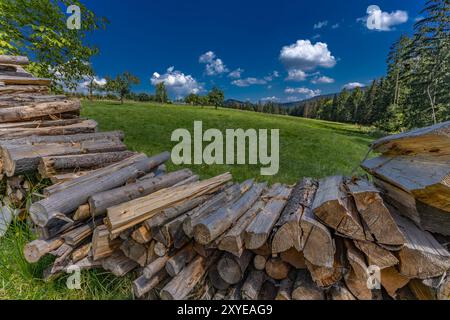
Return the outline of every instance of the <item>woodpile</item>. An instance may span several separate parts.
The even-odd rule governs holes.
[[[405,209],[419,208],[418,201],[443,213],[448,206],[443,156],[446,145],[446,126],[375,142],[373,148],[393,160],[412,162],[430,157],[441,164],[428,182],[422,174],[422,188],[408,189],[402,183],[412,175],[412,169],[403,177],[399,172],[387,178],[388,169],[380,171],[368,161],[363,165],[375,175],[376,186],[367,179],[334,176],[321,179],[303,178],[294,185],[275,184],[271,186],[252,180],[234,184],[229,173],[202,180],[188,169],[167,173],[164,164],[169,158],[168,152],[151,156],[126,150],[121,132],[74,132],[52,128],[80,125],[77,117],[62,117],[47,119],[30,119],[0,124],[2,170],[9,186],[8,198],[25,197],[29,191],[22,177],[26,172],[35,174],[54,182],[43,190],[43,198],[35,199],[29,207],[29,216],[39,236],[24,247],[24,257],[32,264],[47,255],[54,256],[54,261],[44,272],[44,280],[52,280],[77,266],[81,271],[100,267],[119,277],[133,277],[132,293],[139,299],[294,300],[339,300],[402,299],[412,294],[418,299],[448,299],[450,258],[444,231],[442,237],[429,233],[417,216],[409,216]],[[19,108],[50,103],[48,93],[33,92],[34,98],[21,90],[0,100],[7,108]],[[386,194],[384,188],[377,188],[382,183],[391,185],[409,196],[403,207],[399,206],[403,198]],[[23,65],[28,62],[25,58],[0,56],[0,65]],[[8,82],[4,86],[28,85],[26,81]],[[50,110],[67,100],[59,96]],[[9,72],[22,73],[22,69],[0,68]],[[43,86],[44,82],[34,81],[31,86]],[[8,221],[14,219],[15,212],[9,211]]]

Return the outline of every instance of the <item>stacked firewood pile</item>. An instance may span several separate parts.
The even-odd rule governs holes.
[[[450,255],[445,246],[445,236],[436,238],[422,226],[405,217],[409,213],[387,201],[387,194],[365,179],[334,176],[319,180],[304,178],[292,186],[278,184],[270,185],[252,180],[234,184],[229,172],[203,181],[188,169],[167,173],[164,164],[169,158],[168,152],[152,156],[127,151],[120,132],[99,133],[86,131],[66,133],[65,128],[71,124],[50,126],[63,128],[41,130],[49,127],[33,124],[80,119],[70,111],[34,116],[22,117],[38,105],[48,104],[19,92],[8,92],[8,103],[17,102],[15,106],[2,107],[0,111],[14,108],[20,116],[17,120],[7,120],[11,130],[4,130],[5,139],[0,140],[2,167],[13,195],[20,189],[26,194],[27,187],[19,175],[32,172],[54,182],[43,190],[43,198],[35,199],[27,211],[39,238],[25,245],[24,256],[28,262],[35,263],[48,254],[56,258],[44,273],[44,280],[50,280],[75,270],[102,268],[119,277],[127,275],[134,278],[132,290],[135,298],[160,299],[293,299],[297,300],[322,299],[344,300],[367,299],[449,299],[450,283],[447,275],[450,265]],[[444,151],[447,136],[437,134],[433,144]],[[11,66],[25,60],[10,57]],[[49,110],[53,110],[65,98],[59,98]],[[0,56],[0,65],[5,62],[9,58]],[[27,127],[14,127],[21,123],[29,123]],[[445,196],[435,196],[444,204]],[[399,158],[398,154],[390,153],[388,157]],[[438,193],[446,188],[431,189]],[[45,96],[41,91],[32,95]]]

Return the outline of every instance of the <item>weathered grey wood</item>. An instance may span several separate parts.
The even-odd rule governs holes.
[[[165,265],[170,258],[169,254],[156,259],[144,268],[143,273],[143,274],[147,279],[151,279],[156,273],[165,268]]]
[[[448,154],[450,151],[450,121],[442,123],[398,134],[385,137],[374,141],[371,145],[372,149],[383,154],[402,155],[429,154]]]
[[[64,239],[65,243],[74,247],[81,243],[84,240],[93,234],[93,232],[96,226],[98,226],[102,224],[101,220],[94,220],[96,221],[91,221],[65,233],[61,236]]]
[[[359,240],[366,240],[366,236],[352,198],[347,195],[343,183],[343,176],[333,176],[320,180],[318,189],[314,200],[313,207],[314,214],[324,223],[338,232],[348,237]]]
[[[159,284],[169,277],[165,269],[162,269],[157,273],[150,279],[148,279],[144,276],[143,275],[136,279],[133,283],[133,292],[135,296],[135,297],[140,298],[142,297],[153,289]]]
[[[304,213],[304,211],[311,207],[317,190],[318,184],[317,182],[310,178],[304,178],[296,184],[284,209],[279,219],[274,227],[273,235],[271,243],[272,245],[272,253],[278,253],[283,252],[293,247],[300,247],[301,243],[302,231],[300,225],[300,220]]]
[[[434,237],[429,233],[420,229],[406,218],[402,217],[391,211],[395,220],[406,239],[404,247],[398,252],[399,266],[399,270],[401,274],[411,278],[416,278],[423,279],[440,276],[447,272],[450,267],[450,253],[436,241]]]
[[[243,300],[257,300],[261,289],[266,278],[266,277],[263,271],[256,270],[252,270],[247,277],[241,288],[241,295]]]
[[[122,151],[126,149],[126,146],[119,140],[114,140],[102,139],[100,140],[86,141],[79,143],[59,143],[32,145],[4,146],[2,149],[2,153],[3,169],[6,175],[10,177],[16,175],[37,171],[41,157],[44,157],[56,155],[73,155],[87,153],[118,151]]]
[[[223,191],[215,195],[209,200],[190,212],[186,218],[183,223],[183,230],[186,235],[191,238],[193,237],[193,232],[194,226],[201,219],[205,216],[210,214],[214,212],[225,205],[225,203],[230,203],[240,195],[240,187],[237,183],[232,186],[227,188]]]
[[[269,237],[273,227],[278,219],[286,203],[291,191],[290,188],[283,186],[278,186],[277,189],[276,195],[270,199],[262,210],[256,216],[246,229],[245,240],[245,247],[248,249],[256,249],[262,246],[266,242]]]
[[[217,269],[220,275],[223,280],[231,285],[235,284],[242,280],[244,276],[246,270],[252,260],[253,254],[251,251],[244,251],[240,257],[237,257],[229,253],[224,253],[217,263]]]
[[[137,243],[144,244],[151,242],[152,238],[151,230],[149,230],[145,224],[134,230],[131,236],[133,240],[135,240]]]
[[[218,248],[223,251],[226,251],[235,255],[240,257],[244,250],[245,244],[245,231],[248,226],[262,209],[263,209],[264,205],[264,201],[259,200],[246,212],[222,238]]]
[[[18,216],[20,212],[20,210],[14,208],[8,205],[5,205],[1,206],[0,204],[0,238],[2,238],[6,233],[8,229],[10,224],[14,219],[14,218]]]
[[[284,278],[280,283],[280,284],[275,300],[292,300],[292,294],[294,282],[289,278]]]
[[[288,277],[289,272],[291,268],[290,265],[279,258],[272,258],[267,260],[265,267],[266,274],[271,278],[275,280],[282,280]]]
[[[364,169],[374,176],[391,184],[411,194],[418,200],[430,206],[434,207],[450,213],[450,203],[448,200],[450,196],[450,183],[447,178],[450,173],[450,160],[447,154],[434,159],[430,156],[415,156],[417,157],[403,156],[394,157],[386,156],[382,156],[365,161],[362,165]]]
[[[106,213],[107,208],[141,197],[162,189],[172,186],[177,183],[192,176],[192,172],[186,168],[178,171],[150,179],[147,179],[133,183],[120,187],[95,194],[89,197],[89,202],[91,213],[94,216],[100,215]],[[164,161],[168,160],[164,156]]]
[[[125,240],[124,240],[120,247],[120,249],[126,257],[134,261],[139,265],[143,267],[147,265],[148,257],[148,249],[145,245],[141,244],[140,244],[129,238]]]
[[[42,177],[51,177],[52,175],[77,171],[82,170],[92,170],[102,168],[130,157],[136,153],[129,151],[119,151],[117,152],[107,152],[76,155],[68,155],[44,157],[41,158],[38,170]]]
[[[26,120],[30,120],[30,119],[60,114],[68,112],[79,112],[81,106],[80,101],[76,100],[67,100],[63,101],[38,103],[33,105],[5,108],[0,108],[0,122],[13,122]]]
[[[260,291],[258,296],[258,300],[267,301],[274,301],[276,297],[277,293],[277,288],[275,283],[276,282],[270,279],[267,279],[263,284]]]
[[[60,238],[55,238],[55,239],[44,241],[46,240],[35,240],[25,245],[24,250],[24,256],[27,262],[32,263],[38,262],[43,256],[55,250],[61,246],[64,242],[64,240]]]
[[[172,277],[176,276],[196,255],[196,253],[191,242],[184,247],[176,253],[166,262],[165,267],[166,270],[168,274]]]
[[[63,214],[68,214],[86,202],[91,195],[122,185],[131,178],[135,178],[151,170],[168,159],[170,153],[162,153],[162,154],[149,158],[142,159],[141,155],[137,155],[126,159],[122,161],[101,169],[95,171],[93,176],[103,178],[99,179],[90,179],[85,176],[75,179],[82,182],[78,184],[73,182],[72,186],[60,192],[51,195],[45,199],[32,204],[29,211],[33,220],[37,225],[44,226],[51,220],[55,213]],[[128,164],[121,169],[122,164]]]
[[[248,210],[250,209],[260,196],[265,186],[264,184],[256,184],[239,199],[233,204],[218,210],[212,214],[205,217],[197,224],[194,227],[194,239],[201,244],[208,244],[224,233],[236,221]]]
[[[139,265],[134,261],[125,256],[121,251],[117,251],[113,254],[107,258],[102,261],[102,267],[106,270],[111,271],[116,277],[121,277],[125,275],[134,269]]]
[[[105,222],[108,226],[113,236],[117,235],[124,230],[128,229],[158,214],[160,211],[184,201],[216,192],[222,186],[232,179],[230,173],[226,173],[216,177],[186,185],[177,187],[172,187],[160,190],[154,193],[108,209],[108,213]]]
[[[311,278],[307,270],[299,270],[297,274],[296,280],[293,286],[292,295],[292,300],[324,300],[325,298],[323,290],[317,287]]]
[[[405,241],[404,237],[399,230],[389,211],[384,204],[379,192],[372,183],[366,180],[355,180],[346,182],[346,185],[355,201],[357,209],[361,217],[365,222],[370,232],[378,243],[389,245],[403,245]]]
[[[4,55],[0,55],[0,64],[3,65],[27,65],[29,64],[29,60],[28,57],[24,56],[20,56]]]
[[[30,93],[37,94],[41,94],[45,95],[49,93],[49,89],[47,86],[35,85],[9,85],[1,86],[0,84],[0,96],[4,95],[15,94],[25,94],[23,93],[32,94]]]
[[[51,102],[67,100],[67,97],[64,95],[45,95],[23,94],[15,94],[11,95],[0,95],[0,107],[12,107],[25,105],[40,102]],[[4,127],[0,125],[0,129]]]
[[[230,284],[223,280],[219,273],[217,269],[217,265],[215,264],[213,264],[208,271],[208,278],[211,283],[216,289],[221,290],[225,290],[229,288],[230,286]]]
[[[161,290],[160,295],[163,300],[181,300],[185,299],[188,295],[200,281],[204,276],[210,266],[214,263],[218,256],[206,259],[198,255],[190,264],[183,268],[181,272],[177,275]]]

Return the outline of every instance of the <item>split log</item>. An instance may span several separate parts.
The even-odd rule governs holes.
[[[120,251],[116,251],[114,254],[107,258],[102,261],[102,266],[104,269],[109,271],[118,277],[122,277],[137,267],[138,265],[136,262],[128,258]]]
[[[213,257],[206,259],[200,256],[198,256],[177,275],[161,290],[160,295],[163,300],[181,300],[185,299],[192,290],[199,282],[203,278],[211,264],[213,264],[217,258]]]
[[[107,257],[111,255],[121,244],[121,240],[117,239],[111,240],[107,229],[105,225],[100,226],[96,227],[93,233],[92,240],[92,255],[94,262]]]
[[[88,243],[74,250],[72,254],[72,259],[73,263],[75,263],[83,259],[88,256],[91,249],[92,244],[90,243]]]
[[[34,118],[45,117],[51,115],[56,115],[68,112],[79,112],[81,106],[80,101],[76,100],[68,100],[64,101],[39,103],[32,105],[7,108],[0,108],[0,122],[14,122],[33,119]]]
[[[176,276],[196,255],[196,253],[193,247],[192,243],[188,244],[171,257],[165,264],[165,268],[168,274],[172,277]]]
[[[266,265],[267,261],[267,257],[262,255],[255,255],[253,261],[253,265],[256,270],[265,270]]]
[[[439,277],[422,280],[418,279],[413,279],[409,282],[408,287],[416,297],[419,300],[449,300],[450,298],[449,291],[450,293],[450,285],[445,276],[443,277]]]
[[[344,276],[345,283],[354,296],[361,300],[373,300],[373,293],[369,286],[369,274],[368,267],[365,261],[364,256],[354,245],[351,241],[345,240],[345,244],[347,249],[347,257],[351,267],[350,271]]]
[[[174,187],[163,189],[151,194],[114,207],[108,209],[107,217],[105,220],[108,227],[113,235],[119,234],[120,232],[140,223],[150,218],[159,212],[180,202],[214,192],[222,185],[231,180],[231,175],[228,173],[206,180],[198,182],[185,186]]]
[[[157,273],[150,279],[147,279],[145,276],[141,276],[134,281],[133,284],[133,292],[135,296],[135,297],[140,298],[142,297],[153,289],[159,284],[163,282],[164,280],[168,278],[168,274],[167,274],[166,270],[162,269]]]
[[[299,248],[301,245],[301,241],[302,231],[300,225],[300,220],[306,209],[311,207],[318,186],[317,182],[310,178],[306,178],[296,184],[284,209],[280,217],[275,226],[274,234],[271,242],[272,244],[272,253],[278,253],[283,252],[293,247]]]
[[[450,122],[449,121],[430,126],[398,134],[385,137],[374,141],[371,145],[372,149],[383,154],[396,155],[439,154],[437,155],[444,154],[448,155],[450,151],[450,140],[449,136],[450,132]]]
[[[441,276],[450,268],[450,253],[436,241],[434,237],[429,233],[420,229],[409,220],[393,213],[393,216],[401,231],[404,235],[406,239],[405,246],[398,252],[399,266],[399,272],[406,277],[423,279]]]
[[[303,252],[298,251],[294,248],[292,248],[288,250],[281,253],[280,252],[280,256],[281,260],[289,264],[293,267],[297,269],[304,269],[306,268],[306,264],[305,259]]]
[[[136,154],[136,153],[129,151],[121,151],[117,152],[110,152],[74,155],[68,155],[44,157],[41,158],[38,170],[42,177],[51,177],[52,175],[77,171],[82,170],[92,170],[102,168],[130,157]]]
[[[6,64],[7,65],[27,65],[29,64],[29,60],[28,57],[24,56],[20,56],[4,55],[0,55],[0,64],[2,65]]]
[[[24,248],[24,256],[27,262],[32,263],[38,262],[43,256],[55,250],[61,246],[64,242],[64,240],[60,238],[45,241],[43,240],[35,240],[27,244]]]
[[[66,244],[76,247],[79,244],[84,240],[93,234],[93,232],[96,227],[97,226],[102,224],[100,220],[96,220],[82,225],[76,228],[65,233],[61,236],[64,240]]]
[[[287,278],[290,270],[290,265],[285,262],[279,258],[272,258],[267,260],[267,262],[265,266],[265,270],[267,275],[271,278],[277,280],[281,280]]]
[[[356,299],[353,295],[348,289],[345,285],[344,283],[339,283],[334,285],[330,288],[328,292],[328,296],[330,300],[356,300]]]
[[[379,192],[372,183],[366,180],[358,180],[356,181],[348,182],[346,185],[355,201],[357,209],[361,217],[365,222],[371,233],[378,243],[389,245],[400,246],[405,243],[405,239],[399,230],[389,211],[385,206]]]
[[[169,158],[169,153],[164,153],[151,158],[143,157],[140,155],[136,155],[104,168],[97,170],[91,175],[81,177],[72,181],[72,186],[60,192],[51,195],[45,199],[32,204],[29,211],[33,220],[37,225],[44,226],[51,220],[55,213],[67,214],[78,208],[81,205],[86,203],[90,195],[98,193],[118,186],[123,184],[128,180],[148,172]]]
[[[241,295],[243,300],[257,300],[261,289],[266,278],[264,271],[254,270],[249,273],[249,274],[242,286],[241,291]]]
[[[288,187],[280,186],[276,187],[277,191],[275,196],[271,198],[246,229],[245,240],[245,245],[247,249],[256,249],[260,247],[268,240],[271,231],[285,206],[291,191]]]
[[[67,97],[64,95],[45,95],[23,94],[14,94],[12,95],[6,94],[4,95],[0,95],[0,107],[10,107],[21,106],[35,103],[40,102],[51,102],[67,100]],[[30,123],[25,123],[23,124],[18,124],[18,127],[25,127]],[[3,125],[0,125],[0,128],[4,128]],[[79,122],[84,119],[79,119],[78,123]],[[13,124],[5,124],[8,126]],[[36,127],[35,125],[31,127]],[[0,68],[1,70],[1,65]]]
[[[359,217],[353,202],[352,198],[348,197],[344,189],[342,176],[334,176],[320,180],[319,185],[313,205],[313,209],[314,213],[321,221],[341,234],[354,239],[361,240],[366,240],[366,236]]]
[[[226,251],[235,255],[240,257],[244,250],[244,243],[245,231],[248,226],[264,206],[264,201],[257,201],[236,223],[222,238],[218,248],[223,251]]]
[[[292,294],[294,283],[290,278],[286,278],[281,281],[275,300],[292,300]]]
[[[159,190],[173,186],[175,184],[192,176],[192,172],[188,169],[184,169],[154,178],[141,180],[115,189],[109,190],[93,195],[89,198],[89,202],[92,215],[96,216],[106,213],[107,208],[141,197],[148,195]]]
[[[369,265],[374,265],[382,269],[390,267],[398,264],[399,260],[389,251],[383,248],[372,242],[364,241],[354,241],[355,246],[367,256],[367,260]]]
[[[90,211],[89,204],[84,204],[80,206],[79,206],[74,215],[72,218],[74,221],[80,221],[88,219],[91,217]]]
[[[296,280],[293,286],[292,295],[293,300],[325,300],[324,291],[316,286],[307,270],[299,270],[297,274]]]
[[[445,235],[450,235],[450,220],[447,219],[448,213],[444,211],[425,204],[420,201],[415,199],[413,195],[387,182],[380,179],[374,178],[375,185],[381,190],[383,199],[390,205],[396,209],[402,215],[412,220],[424,230]]]
[[[220,275],[223,280],[231,285],[235,284],[242,280],[246,270],[250,263],[252,259],[253,255],[251,251],[244,251],[240,257],[237,257],[229,253],[224,253],[217,263],[217,269]]]
[[[410,280],[409,278],[400,274],[395,267],[390,267],[381,270],[381,284],[388,294],[394,299],[397,297],[397,290],[398,290],[406,286]]]
[[[296,247],[297,251],[302,251],[305,258],[313,264],[317,266],[328,267],[332,267],[334,262],[334,258],[336,250],[335,242],[328,228],[318,220],[310,208],[306,208],[301,218],[300,223],[302,234],[301,243],[300,247]]]
[[[150,230],[148,229],[146,225],[143,225],[141,226],[135,230],[133,232],[131,236],[133,240],[134,240],[138,243],[143,244],[149,243],[152,239],[152,235]]]
[[[267,279],[263,284],[260,291],[258,296],[258,300],[272,301],[276,299],[275,298],[277,294],[277,288],[273,280]]]
[[[143,271],[143,275],[148,279],[150,279],[154,276],[161,270],[164,269],[167,262],[170,258],[169,254],[158,258],[145,267]]]
[[[148,257],[148,250],[146,246],[138,243],[131,239],[127,239],[121,244],[120,249],[126,257],[134,261],[142,267],[146,266],[147,265]]]
[[[363,169],[379,179],[383,180],[413,195],[416,199],[429,206],[437,208],[446,212],[450,212],[450,206],[448,199],[450,196],[450,187],[448,183],[447,178],[450,173],[450,161],[447,154],[436,159],[431,156],[417,156],[413,157],[407,156],[396,157],[382,156],[365,161],[362,165]],[[448,214],[443,217],[448,222]]]
[[[238,184],[234,184],[223,191],[213,196],[212,198],[190,212],[186,218],[183,223],[183,231],[189,238],[193,238],[194,234],[193,233],[194,225],[196,225],[200,219],[212,213],[225,206],[226,203],[230,203],[237,199],[240,194],[240,187]]]
[[[212,214],[205,217],[197,224],[194,227],[194,239],[201,244],[206,244],[210,243],[221,235],[232,226],[232,224],[236,221],[247,211],[248,211],[257,200],[265,187],[265,184],[256,184],[239,199],[233,204],[218,210]]]

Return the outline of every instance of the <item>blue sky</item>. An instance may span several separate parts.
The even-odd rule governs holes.
[[[154,84],[164,81],[168,87],[172,98],[181,97],[190,92],[205,92],[215,85],[224,90],[226,98],[256,101],[263,99],[275,99],[279,101],[300,100],[314,95],[338,92],[346,85],[354,86],[369,84],[371,80],[385,75],[386,59],[390,45],[403,34],[410,34],[424,4],[424,0],[347,0],[337,1],[326,0],[304,1],[283,0],[273,1],[246,1],[242,0],[212,1],[198,0],[194,1],[132,0],[125,1],[111,0],[84,0],[85,4],[97,14],[107,17],[110,22],[106,30],[99,31],[88,37],[88,41],[100,48],[100,54],[93,58],[93,65],[99,78],[127,71],[131,72],[141,78],[141,84],[132,89],[138,92],[154,92]],[[367,8],[371,5],[377,5],[380,19],[376,30],[368,28],[364,19],[368,17]]]

